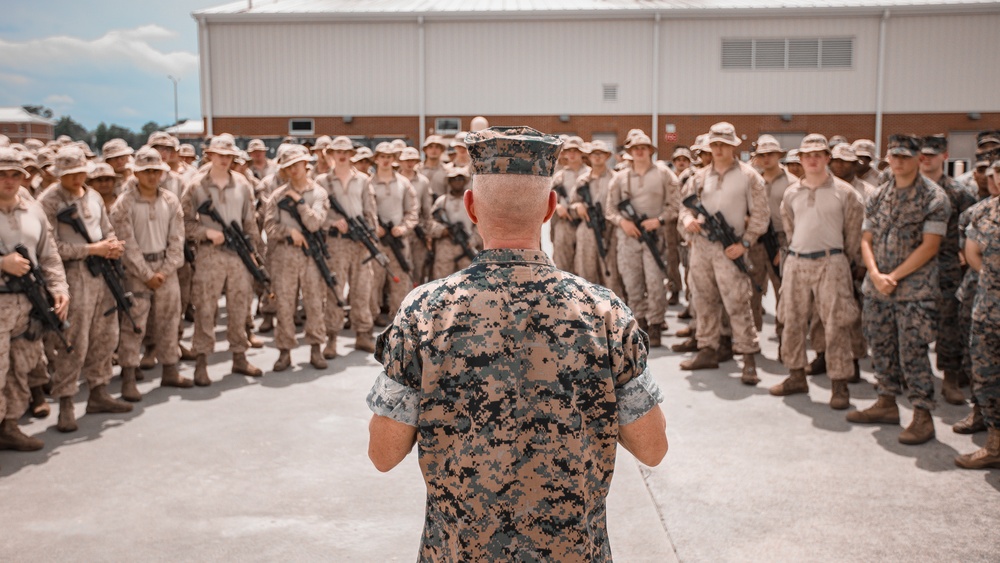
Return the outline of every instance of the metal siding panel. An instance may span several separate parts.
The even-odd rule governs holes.
[[[427,114],[434,115],[500,114],[505,115],[600,114],[640,114],[650,112],[652,20],[630,21],[464,22],[426,24],[427,72]],[[619,84],[618,102],[604,102],[602,86],[605,82]]]
[[[663,115],[687,114],[874,113],[879,18],[810,18],[806,19],[764,18],[758,19],[664,20],[661,32],[661,59],[662,63],[659,112]],[[723,38],[783,39],[797,37],[806,38],[829,37],[854,37],[854,67],[849,70],[725,70],[721,70],[721,43]]]
[[[889,17],[887,28],[885,112],[967,112],[1000,111],[1000,77],[992,58],[988,56],[989,46],[995,44],[996,31],[1000,26],[1000,14],[973,16],[923,16]]]

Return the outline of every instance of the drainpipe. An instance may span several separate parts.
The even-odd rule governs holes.
[[[652,42],[653,46],[652,67],[652,129],[650,137],[655,145],[658,145],[658,102],[660,69],[659,44],[661,13],[656,13],[654,17],[653,37]]]
[[[422,150],[426,132],[426,88],[425,83],[426,79],[425,50],[425,29],[423,16],[418,16],[418,107],[419,117],[418,121],[419,125],[418,140],[419,144],[417,146],[418,150]]]
[[[207,22],[204,17],[198,18],[199,32],[200,52],[201,56],[200,75],[202,95],[202,110],[205,117],[205,135],[210,136],[214,135],[213,124],[213,113],[211,75],[210,64],[210,54],[209,37],[207,27]]]
[[[890,16],[890,12],[887,8],[882,14],[879,27],[879,36],[876,87],[876,109],[875,138],[873,139],[876,146],[876,156],[880,157],[881,153],[880,147],[881,143],[883,126],[884,90],[885,61],[887,25],[888,20]]]

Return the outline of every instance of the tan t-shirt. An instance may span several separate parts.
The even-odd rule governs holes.
[[[790,185],[786,192],[781,207],[782,218],[789,242],[789,250],[798,253],[811,253],[840,248],[854,263],[860,263],[860,243],[864,209],[861,199],[852,186],[828,173],[825,183],[813,189],[803,184],[803,178]]]

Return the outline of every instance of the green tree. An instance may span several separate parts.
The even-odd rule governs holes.
[[[94,148],[99,149],[109,140],[115,136],[109,134],[109,130],[107,126],[103,121],[93,130]]]
[[[53,110],[44,106],[40,105],[25,105],[21,107],[32,114],[42,117],[51,119],[54,115]]]
[[[142,137],[137,139],[140,144],[144,144],[152,133],[162,130],[164,127],[152,121],[150,121],[143,125],[141,131],[137,135],[137,137]]]
[[[85,127],[68,116],[62,116],[57,122],[54,129],[54,133],[56,137],[63,135],[67,135],[75,140],[90,141],[90,134]]]

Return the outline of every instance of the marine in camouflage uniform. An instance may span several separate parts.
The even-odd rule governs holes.
[[[558,194],[556,212],[550,224],[550,233],[553,245],[553,261],[559,269],[572,273],[580,274],[574,268],[576,252],[577,230],[581,222],[571,204],[574,200],[576,188],[580,180],[590,176],[590,167],[583,163],[583,152],[585,148],[582,138],[572,135],[563,144],[560,158],[566,160],[566,166],[552,175],[552,188]]]
[[[399,173],[410,182],[414,189],[416,199],[418,203],[418,219],[414,228],[409,232],[408,241],[410,249],[412,273],[411,277],[414,285],[420,285],[426,281],[429,273],[427,230],[430,219],[430,214],[434,199],[430,189],[430,181],[425,175],[417,171],[420,160],[419,152],[414,147],[406,147],[400,154],[399,160],[400,166]]]
[[[445,141],[440,135],[429,135],[423,143],[423,150],[426,158],[419,168],[420,173],[427,177],[432,201],[439,197],[447,192],[448,183],[447,178],[447,170],[445,164],[441,159],[443,154],[446,149]]]
[[[376,358],[384,365],[367,400],[373,413],[370,454],[378,469],[386,471],[397,465],[416,442],[428,494],[419,561],[611,561],[605,501],[614,469],[617,440],[648,464],[658,464],[667,450],[659,392],[646,366],[646,338],[624,304],[606,289],[560,270],[539,248],[541,220],[539,213],[534,226],[535,248],[500,248],[483,251],[470,267],[454,275],[421,286],[406,298],[392,326],[379,336]],[[551,175],[558,140],[526,128],[493,128],[469,135],[476,171],[475,199],[482,175],[503,174],[494,189],[532,190],[530,203],[555,202],[545,183],[514,177]],[[646,438],[633,440],[635,428],[650,428]]]
[[[463,167],[453,167],[448,170],[448,192],[437,198],[432,208],[432,217],[428,234],[433,244],[434,260],[431,275],[431,279],[441,279],[470,265],[471,261],[460,245],[451,238],[449,230],[444,224],[433,218],[434,213],[443,208],[448,223],[460,225],[468,236],[468,247],[473,254],[482,248],[482,241],[475,225],[469,217],[464,205],[463,195],[467,188],[470,175],[469,170]]]
[[[625,294],[621,277],[618,269],[616,236],[617,226],[605,220],[602,235],[602,240],[607,256],[602,259],[599,255],[595,233],[587,222],[589,218],[586,205],[581,197],[580,188],[584,185],[588,185],[593,205],[605,205],[612,175],[606,164],[612,153],[610,147],[602,141],[596,140],[589,143],[589,154],[592,166],[588,175],[579,179],[575,192],[573,204],[576,215],[583,219],[577,228],[576,252],[573,271],[588,281],[602,285],[608,288],[618,296],[624,298]]]
[[[121,189],[125,182],[132,176],[132,172],[129,166],[134,150],[128,145],[124,139],[116,138],[108,141],[102,146],[102,157],[105,163],[109,164],[114,171],[116,176],[114,188],[114,193],[117,197],[121,192]]]
[[[914,407],[913,421],[898,437],[903,444],[920,444],[932,439],[935,433],[930,411],[935,407],[933,375],[928,355],[928,346],[936,337],[940,291],[938,266],[936,257],[941,240],[947,232],[950,204],[943,190],[918,172],[917,156],[921,146],[920,138],[904,135],[892,135],[889,144],[889,160],[893,175],[868,201],[863,229],[862,252],[868,271],[863,286],[865,297],[863,314],[865,335],[870,345],[878,384],[878,402],[870,408],[848,414],[847,421],[863,423],[899,423],[899,415],[895,397],[903,392],[904,379],[909,400]]]
[[[773,228],[779,249],[777,265],[769,259],[767,251],[763,243],[759,242],[751,247],[748,258],[754,267],[751,271],[754,284],[763,290],[757,291],[755,286],[752,303],[755,325],[760,332],[763,321],[763,312],[762,299],[767,290],[769,280],[776,291],[776,308],[780,307],[780,289],[782,281],[780,276],[781,260],[788,245],[780,210],[781,203],[788,186],[797,180],[779,163],[785,152],[776,139],[770,135],[761,135],[757,141],[754,155],[757,159],[767,195],[770,215],[769,224]],[[776,315],[775,329],[779,340],[779,361],[781,356],[783,323],[780,315]]]

